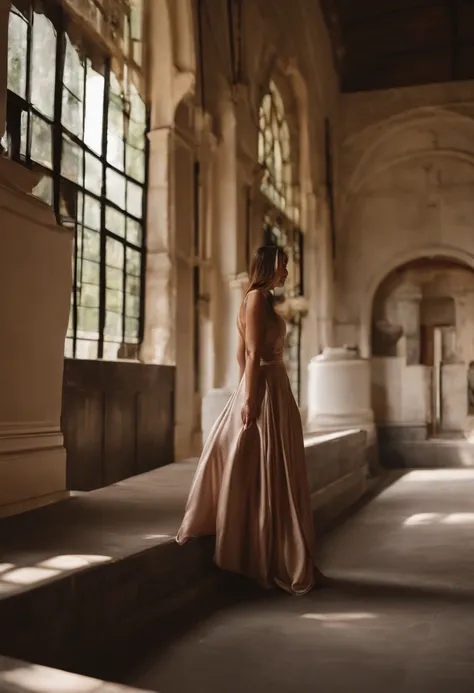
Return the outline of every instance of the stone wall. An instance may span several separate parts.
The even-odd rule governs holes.
[[[424,258],[441,258],[474,269],[474,238],[472,232],[472,219],[474,215],[474,106],[472,100],[473,82],[464,82],[341,95],[340,183],[337,211],[337,292],[335,314],[335,343],[358,346],[363,357],[373,356],[372,324],[374,301],[379,288],[386,278],[406,264]],[[415,312],[410,319],[406,311],[404,352],[391,354],[391,360],[378,353],[372,366],[373,388],[373,404],[379,423],[426,425],[432,417],[431,385],[432,369],[420,365],[420,343]],[[472,346],[472,319],[467,317],[470,303],[469,289],[459,286],[457,292],[444,294],[455,298],[459,360],[468,365]],[[450,373],[458,411],[461,404],[456,373]],[[448,419],[459,427],[459,412],[453,417],[452,406]],[[439,274],[431,280],[431,287],[443,282],[443,277]]]
[[[441,256],[464,262],[470,267],[474,266],[474,243],[471,220],[474,212],[474,151],[472,134],[474,129],[473,83],[445,84],[341,96],[340,191],[338,202],[337,289],[336,334],[338,342],[359,344],[363,355],[370,355],[370,326],[373,299],[377,288],[390,271],[414,259]]]

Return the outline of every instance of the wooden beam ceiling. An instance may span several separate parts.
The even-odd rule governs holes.
[[[322,9],[327,23],[340,76],[341,88],[345,92],[417,85],[430,83],[474,79],[474,0],[321,0]]]

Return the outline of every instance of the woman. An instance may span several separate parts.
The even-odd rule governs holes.
[[[293,396],[283,360],[286,326],[284,320],[273,310],[270,291],[284,285],[287,278],[287,255],[279,248],[268,246],[256,250],[252,265],[250,285],[239,312],[238,323],[239,341],[238,356],[241,372],[241,383],[215,424],[205,445],[190,492],[182,525],[177,536],[177,542],[184,543],[191,537],[216,534],[215,562],[220,568],[242,574],[254,579],[267,588],[277,586],[293,594],[305,594],[325,579],[314,566],[314,529],[305,461],[303,434],[299,411]]]

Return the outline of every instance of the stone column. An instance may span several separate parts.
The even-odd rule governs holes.
[[[303,260],[304,274],[304,294],[307,302],[308,312],[304,319],[302,335],[301,370],[301,399],[300,406],[303,418],[306,421],[308,398],[308,382],[305,376],[311,358],[319,353],[320,345],[319,303],[318,299],[320,288],[320,267],[317,219],[317,207],[315,194],[311,193],[305,196],[305,200],[302,206],[302,227],[304,231],[304,256]]]
[[[72,233],[56,224],[52,210],[30,194],[39,178],[19,164],[0,156],[0,323],[1,327],[0,366],[0,517],[49,503],[66,496],[66,455],[60,425],[64,355],[64,343],[68,321],[72,281]],[[7,73],[7,37],[9,2],[0,0],[0,134],[4,134]]]
[[[319,274],[320,278],[319,287],[319,333],[321,341],[321,346],[332,346],[333,336],[333,288],[334,274],[330,232],[330,215],[326,189],[322,188],[316,202],[317,208],[317,234],[319,249],[318,257],[319,263]]]
[[[214,163],[214,204],[213,247],[214,281],[211,308],[213,328],[214,358],[214,369],[213,388],[203,397],[202,418],[203,440],[207,438],[211,428],[237,384],[238,376],[238,366],[236,362],[237,346],[238,345],[236,323],[242,292],[241,284],[238,279],[238,207],[237,184],[237,122],[234,102],[228,97],[220,101],[220,117],[219,121],[221,136],[216,148]]]
[[[326,347],[322,354],[312,360],[309,367],[308,406],[308,431],[324,433],[352,429],[361,429],[367,432],[368,458],[373,465],[377,458],[374,418],[371,402],[371,377],[370,360],[360,358],[356,352],[343,348],[334,348]]]
[[[173,152],[173,134],[170,126],[150,131],[149,137],[150,142],[148,205],[147,230],[147,260],[145,290],[145,315],[144,336],[141,352],[141,359],[146,363],[169,365],[175,365],[176,353],[175,340],[176,292],[176,272],[174,264],[174,228],[171,189],[174,178],[172,174]]]
[[[198,110],[196,117],[198,138],[198,155],[200,163],[199,208],[200,249],[199,247],[200,265],[199,331],[200,347],[199,380],[199,391],[201,395],[208,392],[213,388],[215,367],[214,360],[213,330],[210,306],[214,279],[212,263],[213,217],[214,192],[213,177],[213,160],[216,148],[216,138],[212,131],[211,117]],[[203,437],[199,434],[199,447]]]

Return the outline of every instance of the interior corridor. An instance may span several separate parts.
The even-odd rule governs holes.
[[[474,671],[473,647],[471,638],[474,560],[474,470],[462,469],[415,471],[394,478],[393,484],[325,539],[321,554],[323,571],[335,578],[335,587],[300,598],[245,590],[245,597],[206,618],[165,648],[157,647],[141,659],[129,674],[127,684],[166,693],[268,691],[272,693],[318,691],[322,693],[342,693],[363,690],[367,693],[460,693],[473,691]]]

